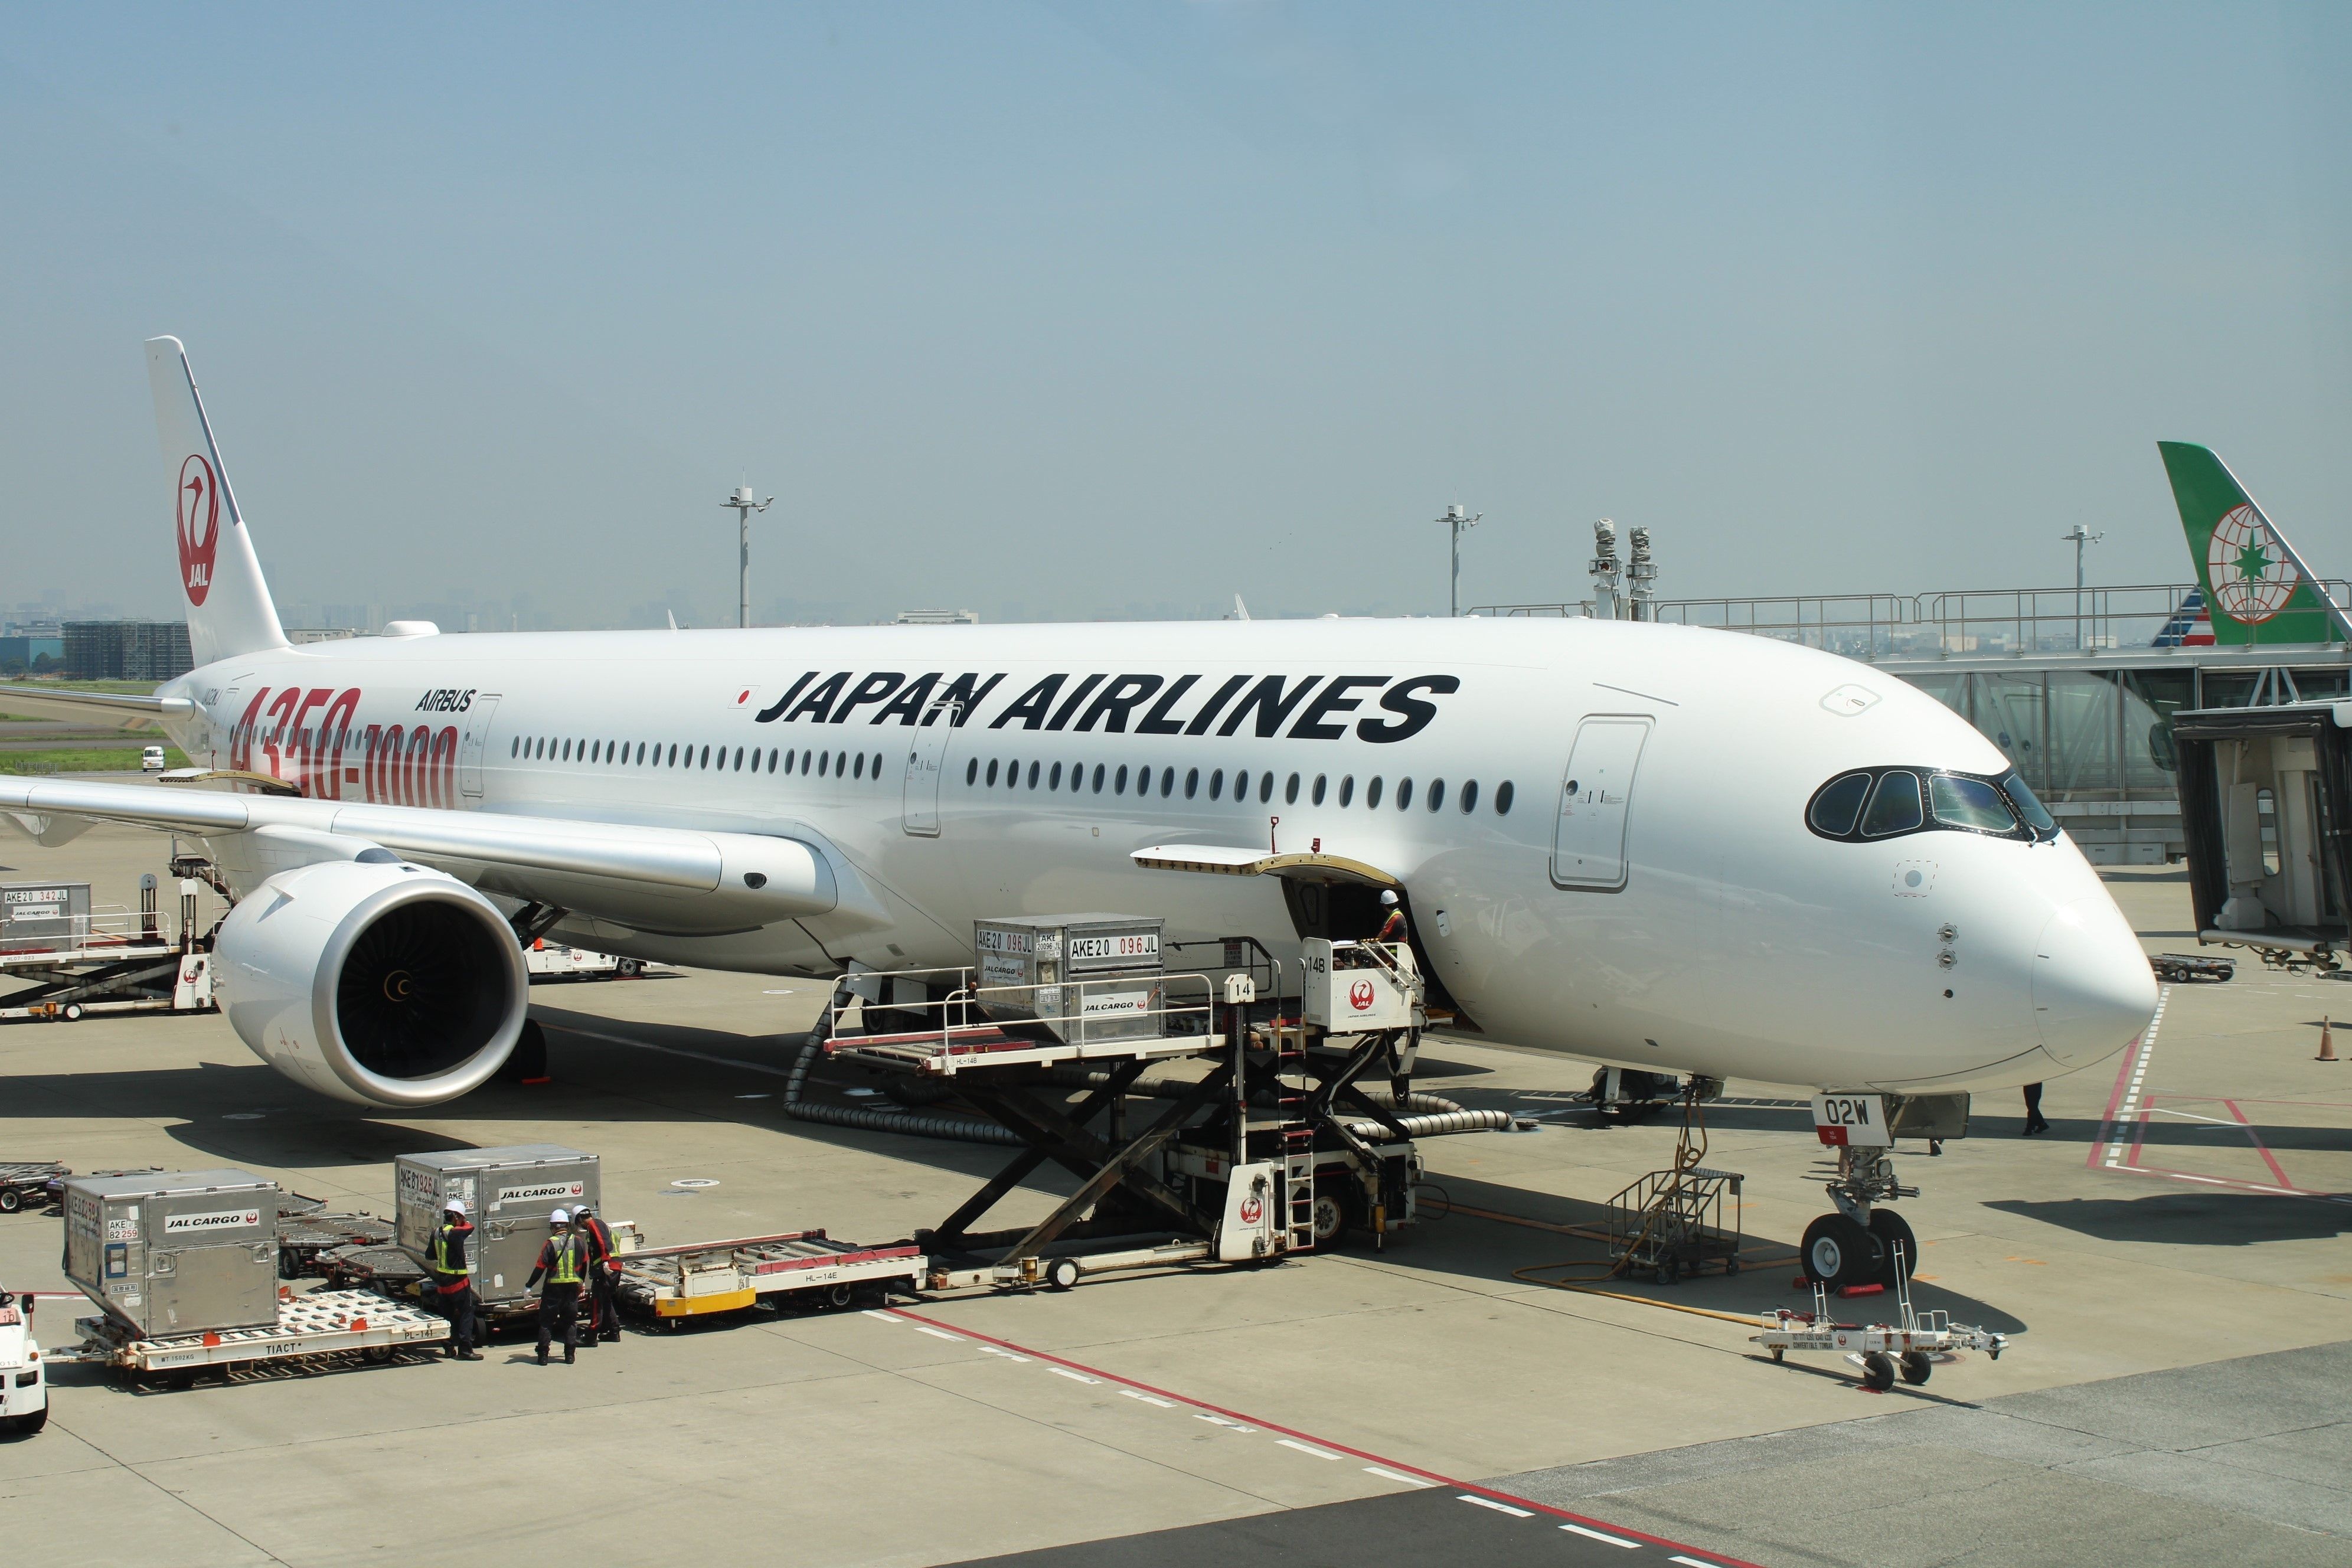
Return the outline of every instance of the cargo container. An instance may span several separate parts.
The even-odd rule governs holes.
[[[485,1303],[525,1296],[524,1282],[551,1232],[550,1213],[584,1201],[601,1205],[598,1156],[562,1146],[543,1144],[401,1155],[395,1162],[395,1238],[401,1250],[422,1264],[448,1198],[464,1198],[476,1230],[470,1247],[476,1296]]]
[[[112,1319],[142,1337],[156,1338],[275,1325],[278,1315],[277,1242],[279,1190],[274,1182],[240,1170],[69,1178],[63,1185],[66,1275]]]

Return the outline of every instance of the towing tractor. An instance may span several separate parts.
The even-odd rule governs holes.
[[[33,1297],[0,1292],[0,1426],[22,1436],[37,1433],[45,1426],[48,1414],[45,1363],[33,1331]]]

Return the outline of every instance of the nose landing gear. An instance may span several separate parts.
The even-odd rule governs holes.
[[[1885,1204],[1918,1195],[1918,1189],[1898,1182],[1892,1159],[1893,1121],[1910,1115],[1924,1121],[1915,1135],[1960,1136],[1966,1132],[1966,1096],[1938,1096],[1933,1100],[1957,1101],[1957,1125],[1950,1105],[1920,1103],[1929,1099],[1829,1094],[1814,1099],[1816,1132],[1835,1154],[1834,1164],[1817,1169],[1836,1212],[1821,1215],[1807,1227],[1801,1248],[1801,1264],[1806,1281],[1833,1289],[1865,1285],[1893,1286],[1910,1276],[1918,1251],[1916,1237],[1906,1221]]]

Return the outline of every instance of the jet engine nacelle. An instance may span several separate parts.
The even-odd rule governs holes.
[[[356,858],[310,865],[272,875],[234,907],[220,928],[214,951],[215,992],[237,1035],[267,1063],[310,1089],[355,1103],[406,1110],[461,1097],[487,1080],[507,1058],[525,1022],[529,976],[517,936],[499,911],[480,893],[446,874],[403,862],[387,850],[371,847]]]

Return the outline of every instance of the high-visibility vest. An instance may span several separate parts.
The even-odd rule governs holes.
[[[470,1273],[463,1241],[453,1226],[444,1225],[436,1234],[433,1249],[433,1268],[439,1274],[465,1277]]]
[[[576,1286],[582,1283],[581,1258],[582,1251],[578,1237],[571,1233],[550,1240],[552,1255],[547,1279],[552,1285]]]

